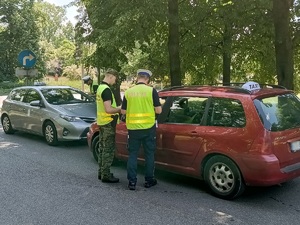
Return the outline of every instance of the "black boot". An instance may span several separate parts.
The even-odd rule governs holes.
[[[113,174],[109,174],[111,175],[107,177],[105,176],[102,177],[102,182],[105,183],[118,183],[119,182],[119,178],[114,177]]]
[[[145,182],[144,185],[145,188],[149,188],[156,185],[157,184],[157,180],[155,178],[151,180]]]
[[[101,173],[98,174],[98,179],[101,180]],[[110,176],[113,176],[113,173],[110,173]]]
[[[128,186],[129,190],[135,190],[136,188],[136,183],[132,182],[129,182]]]

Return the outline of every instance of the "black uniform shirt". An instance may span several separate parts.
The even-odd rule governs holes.
[[[112,93],[110,89],[111,88],[106,87],[108,88],[105,88],[101,95],[101,97],[103,100],[103,102],[111,100],[111,106],[113,103],[113,98]],[[109,86],[108,83],[107,83],[103,81],[102,80],[101,84],[105,84]]]

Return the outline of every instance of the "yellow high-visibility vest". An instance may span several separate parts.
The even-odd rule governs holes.
[[[125,92],[125,96],[127,100],[126,119],[126,123],[127,129],[132,130],[147,129],[152,127],[155,123],[155,112],[153,104],[153,100],[152,96],[153,88],[143,84],[139,84],[129,89]]]
[[[117,115],[117,113],[115,114],[110,114],[106,113],[103,100],[101,96],[103,91],[107,88],[109,88],[112,94],[112,107],[116,107],[116,103],[114,95],[109,86],[105,84],[100,84],[97,90],[96,98],[97,104],[97,124],[100,125],[104,125],[109,123],[113,120],[112,115]]]
[[[96,93],[94,91],[94,86],[97,85],[98,87],[98,82],[95,80],[94,79],[91,85],[90,83],[90,93],[92,94]]]

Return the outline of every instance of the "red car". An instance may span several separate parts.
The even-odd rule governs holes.
[[[172,87],[158,92],[164,109],[158,118],[157,139],[156,166],[169,171],[205,180],[211,190],[212,194],[223,199],[233,199],[242,194],[246,186],[269,186],[285,182],[300,176],[300,101],[293,91],[274,85],[261,85],[253,82],[249,82],[242,86],[190,86]],[[127,130],[124,121],[117,125],[116,142],[117,147],[116,158],[127,160],[128,155],[127,146]],[[87,134],[88,144],[96,160],[98,156],[98,126],[94,123]],[[140,162],[144,161],[143,156],[143,151],[140,151]]]

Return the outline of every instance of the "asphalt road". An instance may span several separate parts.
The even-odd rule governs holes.
[[[266,188],[251,188],[241,197],[233,201],[226,201],[213,197],[208,193],[204,183],[197,180],[160,171],[157,171],[158,185],[149,189],[142,187],[143,181],[142,166],[139,173],[137,191],[127,191],[126,166],[124,162],[115,163],[112,170],[120,179],[120,183],[114,184],[105,184],[97,180],[97,165],[94,161],[85,142],[78,142],[66,143],[57,147],[49,147],[42,138],[21,133],[17,133],[13,135],[5,135],[0,125],[0,225],[93,225],[97,224],[112,225],[136,224],[175,225],[203,224],[208,225],[227,224],[234,225],[241,224],[272,225],[299,224],[300,214],[300,179],[296,179],[283,185]]]

